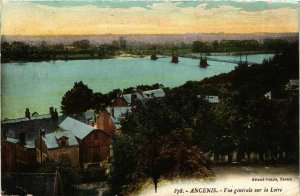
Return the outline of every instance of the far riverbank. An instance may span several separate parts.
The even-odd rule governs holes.
[[[49,59],[44,58],[40,59],[24,59],[7,61],[3,61],[0,63],[17,63],[38,62],[48,62],[60,60],[66,61],[73,60],[99,60],[104,59],[125,58],[145,58],[150,56],[150,54],[136,54],[120,51],[116,55],[102,56],[97,56],[95,55],[93,56],[85,54],[67,55],[69,56],[62,55],[58,55],[54,58]],[[203,54],[203,56],[207,55],[208,56],[233,56],[242,55],[269,54],[273,54],[276,52],[272,51],[256,51],[240,52],[237,51],[233,52],[227,52],[213,53],[209,53]],[[179,54],[179,57],[190,58],[200,58],[200,54],[198,53],[182,53],[184,54]],[[167,52],[165,53],[159,54],[157,55],[170,56],[173,54]]]
[[[235,52],[227,52],[211,53],[202,53],[202,56],[234,56],[247,55],[264,54],[275,54],[275,51],[241,51],[243,52],[237,51],[233,51]],[[200,58],[200,53],[189,53],[185,54],[179,55],[180,57],[191,58]]]

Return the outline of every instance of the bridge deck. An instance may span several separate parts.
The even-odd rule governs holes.
[[[232,60],[217,59],[217,58],[206,57],[207,60],[211,61],[224,62],[236,64],[244,63],[251,64],[256,64],[254,62],[246,61]]]
[[[249,65],[255,64],[255,62],[247,61],[231,60],[220,59],[211,57],[207,57],[205,58],[209,61],[224,62],[235,64],[246,63]],[[200,59],[200,57],[196,56],[192,56],[188,57],[184,57],[187,58]]]

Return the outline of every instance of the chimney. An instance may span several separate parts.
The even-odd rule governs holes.
[[[114,109],[115,108],[111,107],[111,113],[110,111],[111,117],[115,118],[113,117],[115,117],[114,114]]]
[[[92,127],[94,127],[94,121],[93,120],[89,120],[89,125]]]
[[[105,105],[106,104],[102,103],[100,105],[100,110],[101,112],[104,111],[105,107]]]
[[[31,119],[29,110],[30,109],[26,108],[25,113],[25,118]]]
[[[99,114],[99,109],[95,109],[94,112],[94,114]]]
[[[54,112],[53,107],[49,107],[49,113],[51,116]]]
[[[45,130],[44,129],[40,129],[40,137],[41,135],[44,139],[45,137]]]
[[[21,132],[23,133],[19,133],[19,140],[20,144],[24,145],[25,143],[25,133]]]
[[[135,105],[136,103],[137,98],[137,94],[135,93],[134,92],[131,96],[131,105]]]
[[[58,118],[58,114],[57,109],[56,107],[54,113],[56,118]]]

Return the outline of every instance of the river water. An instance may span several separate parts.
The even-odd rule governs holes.
[[[2,64],[1,69],[2,90],[1,101],[1,119],[10,118],[19,118],[24,116],[25,108],[29,108],[31,113],[36,112],[40,114],[48,113],[48,108],[52,106],[60,110],[60,104],[62,97],[66,91],[72,88],[75,81],[82,81],[95,92],[99,92],[106,93],[114,89],[121,88],[134,87],[140,84],[149,84],[160,83],[167,87],[175,87],[184,84],[186,81],[193,80],[199,81],[206,77],[210,77],[216,75],[229,72],[235,68],[236,64],[208,61],[209,66],[205,69],[199,67],[199,60],[187,58],[180,58],[178,64],[174,64],[170,63],[170,57],[165,58],[161,58],[155,61],[151,61],[148,56],[144,58],[123,58],[92,60],[83,60],[39,62],[13,63]],[[256,55],[248,55],[248,61],[253,62],[261,63],[264,59],[268,59],[274,55],[270,54],[258,54]],[[218,56],[218,59],[223,59],[239,60],[240,56]]]

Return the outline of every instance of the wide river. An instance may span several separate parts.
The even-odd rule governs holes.
[[[83,60],[40,62],[12,63],[2,64],[1,69],[1,83],[2,87],[1,106],[1,119],[10,118],[17,118],[24,117],[25,108],[29,108],[31,113],[36,112],[40,114],[44,114],[48,113],[48,108],[52,106],[60,110],[60,106],[61,100],[66,91],[72,88],[75,81],[82,81],[95,92],[99,92],[106,93],[114,89],[121,88],[134,87],[140,84],[149,84],[160,83],[167,87],[175,87],[184,84],[186,81],[193,80],[199,81],[206,77],[210,77],[216,75],[229,72],[235,68],[236,64],[208,61],[209,66],[205,69],[199,67],[199,60],[187,58],[180,58],[178,64],[174,64],[170,63],[170,57],[166,58],[161,58],[156,61],[151,61],[148,56],[144,58],[121,58],[97,60]],[[248,62],[262,63],[263,59],[267,59],[273,56],[272,54],[258,54],[256,55],[248,55]],[[240,56],[218,56],[217,59],[223,59],[239,60]]]

